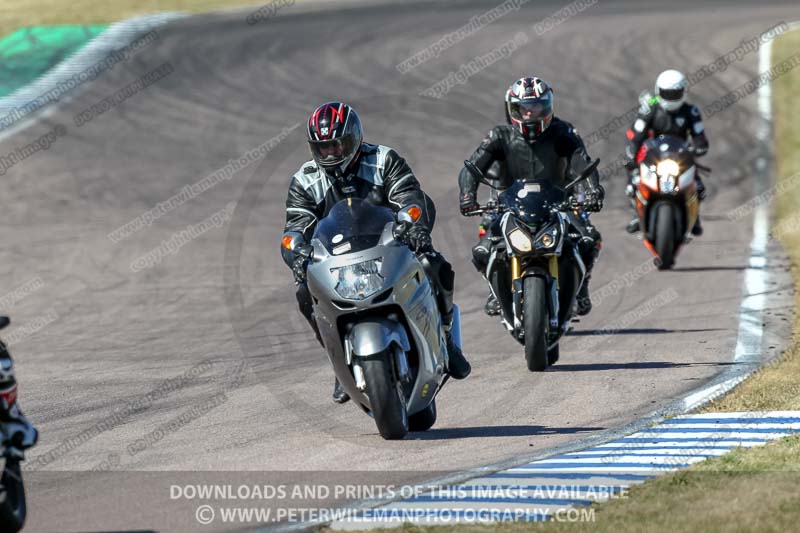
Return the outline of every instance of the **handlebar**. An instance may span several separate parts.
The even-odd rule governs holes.
[[[505,212],[507,208],[494,202],[490,202],[485,205],[480,206],[476,209],[463,214],[463,216],[471,217],[474,216],[480,216],[485,214],[494,212],[497,213]],[[580,202],[573,206],[569,199],[560,203],[550,206],[550,212],[562,212],[571,211],[571,210],[584,207],[584,203]]]
[[[490,212],[500,212],[505,210],[504,206],[500,206],[497,202],[491,201],[486,204],[487,205],[478,206],[478,208],[463,214],[463,216],[480,216]]]
[[[413,224],[407,221],[400,221],[395,227],[393,231],[393,235],[396,240],[402,241],[411,228]]]
[[[700,171],[711,174],[712,170],[711,168],[700,164],[695,161],[694,164],[696,168]]]

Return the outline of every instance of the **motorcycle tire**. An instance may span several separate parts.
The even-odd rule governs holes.
[[[366,393],[369,399],[372,414],[379,432],[385,440],[396,440],[403,439],[409,431],[409,419],[402,384],[395,379],[391,364],[394,355],[388,349],[385,353],[372,357],[361,362],[367,387]]]
[[[523,320],[525,357],[529,371],[539,372],[545,370],[548,365],[548,353],[547,346],[549,334],[549,315],[546,297],[547,293],[547,283],[542,277],[530,276],[523,281]]]
[[[409,430],[413,432],[419,432],[429,430],[434,424],[437,417],[437,413],[435,400],[433,400],[426,408],[421,411],[409,416]]]
[[[667,203],[657,206],[656,219],[656,227],[654,247],[658,255],[659,260],[658,265],[659,270],[665,270],[670,269],[674,266],[675,243],[674,207]]]

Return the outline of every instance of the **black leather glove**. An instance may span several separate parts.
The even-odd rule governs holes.
[[[411,249],[418,253],[422,253],[432,250],[432,242],[430,233],[427,227],[420,224],[414,224],[408,231],[405,236],[405,240]]]
[[[585,200],[582,202],[582,206],[586,211],[593,212],[598,212],[602,209],[603,205],[603,196],[595,192],[586,194]]]
[[[594,186],[594,191],[587,194],[586,199],[584,203],[587,211],[598,212],[602,210],[604,203],[604,199],[605,193],[604,188],[598,184]]]
[[[595,191],[585,193],[582,201],[575,195],[571,196],[568,201],[568,205],[570,209],[582,209],[591,212],[597,212],[601,210],[603,206],[604,196],[604,191],[602,187],[598,185]]]
[[[310,245],[301,245],[295,250],[296,256],[292,264],[292,271],[294,279],[296,285],[300,285],[306,281],[306,272],[310,255],[311,255],[312,249]]]
[[[475,192],[468,192],[463,194],[460,198],[460,210],[462,215],[466,215],[479,208]]]

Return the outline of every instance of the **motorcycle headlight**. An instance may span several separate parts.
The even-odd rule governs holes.
[[[680,168],[677,162],[670,159],[666,159],[658,163],[656,167],[656,174],[663,179],[663,178],[679,176],[680,172]]]
[[[366,298],[378,292],[383,285],[384,278],[379,274],[382,263],[382,258],[381,258],[336,268],[329,269],[337,282],[335,290],[340,296],[346,299],[361,300]]]
[[[532,249],[532,243],[530,237],[518,227],[507,234],[508,239],[510,244],[515,251],[523,253],[530,252]]]
[[[557,226],[554,226],[538,236],[536,239],[535,245],[537,249],[547,249],[555,247],[558,242],[559,230]]]

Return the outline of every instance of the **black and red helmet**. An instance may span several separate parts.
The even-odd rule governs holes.
[[[310,116],[307,126],[307,133],[311,154],[314,159],[320,167],[329,168],[338,167],[342,170],[346,169],[360,151],[363,137],[363,130],[361,122],[355,110],[348,105],[340,102],[330,102],[317,107]]]
[[[550,86],[542,80],[536,77],[524,77],[511,84],[505,95],[507,119],[510,124],[516,128],[527,140],[532,141],[542,134],[549,126],[553,117],[553,92]]]

